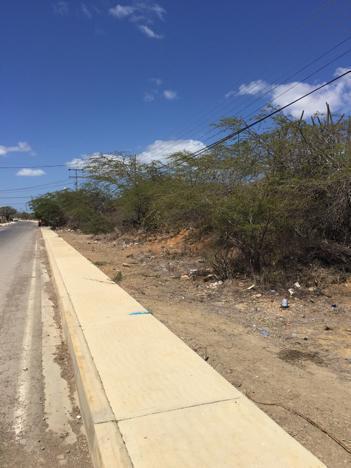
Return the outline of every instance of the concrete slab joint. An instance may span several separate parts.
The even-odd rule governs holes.
[[[66,339],[72,356],[82,414],[87,432],[92,459],[96,467],[175,468],[273,467],[316,468],[325,466],[219,374],[154,317],[141,305],[66,242],[49,229],[42,229],[61,311]]]

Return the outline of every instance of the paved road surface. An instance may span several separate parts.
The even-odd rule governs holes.
[[[91,467],[84,433],[77,405],[72,370],[67,352],[62,341],[59,314],[53,302],[54,297],[46,266],[46,261],[39,230],[34,222],[18,222],[6,227],[0,227],[0,464],[2,468],[13,467]]]

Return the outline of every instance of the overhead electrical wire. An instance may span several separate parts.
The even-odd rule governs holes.
[[[208,129],[208,118],[210,112],[212,114],[216,110],[221,108],[223,105],[228,103],[228,99],[223,99],[217,104],[216,104],[209,110],[207,109],[199,115],[206,117],[206,120],[201,120],[201,122],[206,122],[206,126]],[[349,40],[351,36],[350,36],[337,44],[313,61],[303,67],[295,74],[297,74],[301,72],[326,55],[330,53],[338,47]],[[312,11],[307,17],[305,17],[303,22],[298,24],[298,28],[305,25],[311,17],[315,18],[317,13],[329,4],[329,0],[325,0],[317,9]],[[183,130],[178,131],[172,139],[180,139],[184,137],[189,134],[193,133],[194,129],[189,129],[189,125],[185,125]],[[232,88],[238,87],[238,81]],[[195,129],[198,128],[197,123]],[[279,78],[273,81],[276,82]],[[289,77],[285,80],[290,79]]]
[[[281,112],[287,108],[313,94],[335,82],[342,78],[351,73],[351,70],[347,70],[347,71],[323,84],[315,88],[309,92],[298,98],[264,116],[245,126],[237,131],[231,133],[200,150],[191,154],[193,156],[197,156],[235,137],[241,133],[264,121]]]
[[[344,39],[336,44],[332,47],[293,73],[287,76],[282,82],[278,82],[278,79],[268,88],[261,94],[248,104],[239,108],[236,112],[236,116],[240,118],[240,113],[251,107],[265,96],[271,93],[280,86],[285,84],[290,80],[294,78],[299,74],[313,65],[347,42],[351,40],[351,34]],[[302,83],[329,66],[341,58],[351,53],[351,48],[350,48],[333,58],[323,65],[309,74],[299,81]],[[225,131],[224,129],[211,129],[201,135],[209,135],[206,139],[201,138],[205,143]],[[245,116],[244,120],[246,120],[256,113],[257,111],[262,109],[270,103],[265,103],[248,116]],[[287,93],[298,85],[298,83],[293,83],[292,86],[283,91],[284,92],[280,94],[275,98]],[[164,150],[161,149],[153,154],[159,156],[164,155]],[[167,147],[167,151],[172,150],[172,144]],[[176,149],[175,144],[173,148]]]
[[[59,180],[61,181],[50,182],[52,183],[41,184],[30,186],[21,187],[9,188],[0,188],[0,194],[4,192],[14,192],[21,191],[38,188],[42,188],[46,187],[53,186],[61,185],[65,183],[69,184],[71,182],[67,180]]]
[[[307,80],[333,63],[346,55],[351,53],[351,48],[350,48],[317,69],[305,77],[298,83],[294,83],[289,87],[276,96],[275,95],[274,100],[288,93],[292,90],[296,88],[299,84],[303,83]],[[273,91],[281,86],[281,84],[278,84],[267,90],[257,98],[248,105],[242,108],[237,111],[238,113],[252,106],[256,102],[262,99],[265,95],[269,94]],[[273,103],[267,103],[261,106],[260,106],[248,115],[243,118],[244,121],[247,120],[258,112],[264,109],[267,105]],[[210,136],[213,138],[218,134],[224,132],[221,130]]]

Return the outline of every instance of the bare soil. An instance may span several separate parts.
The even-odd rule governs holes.
[[[120,237],[114,240],[109,236],[90,236],[64,230],[59,234],[132,295],[229,381],[251,399],[289,433],[331,468],[351,466],[351,281],[326,288],[306,286],[300,278],[298,285],[292,285],[293,296],[286,290],[261,290],[245,279],[227,281],[222,284],[208,274],[206,262],[206,243],[190,242],[185,232],[173,237],[135,238]],[[281,309],[281,302],[286,296],[289,300],[289,309]]]

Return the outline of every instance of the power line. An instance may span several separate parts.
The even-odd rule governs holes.
[[[21,187],[9,188],[3,188],[5,189],[0,188],[0,193],[5,192],[14,192],[26,190],[30,189],[41,188],[52,186],[60,185],[67,182],[68,183],[69,183],[66,179],[64,180],[56,181],[49,183],[45,184],[41,184],[30,186]]]
[[[333,83],[351,73],[351,70],[349,70],[321,85],[315,88],[309,92],[302,96],[279,108],[265,116],[245,126],[237,131],[233,132],[226,136],[216,141],[202,149],[192,154],[192,156],[197,156],[229,140],[245,131],[275,115],[283,110],[313,94],[327,86]]]
[[[33,169],[48,168],[67,167],[66,164],[60,164],[56,165],[45,165],[27,166],[29,165],[23,166],[1,166],[0,164],[0,169],[19,169],[28,168]]]
[[[253,101],[237,110],[235,114],[238,114],[250,107],[256,102],[262,99],[266,95],[272,92],[278,87],[283,84],[285,84],[290,80],[294,78],[307,69],[343,45],[347,42],[351,40],[351,35],[350,35],[344,39],[336,44],[325,52],[320,55],[316,58],[311,61],[283,79],[279,83],[280,79],[279,78],[275,79],[272,85],[268,87],[266,91]],[[345,55],[350,53],[351,49],[350,49],[336,57],[320,68],[310,74],[306,77],[300,81],[304,81],[336,61]],[[227,101],[227,105],[224,101],[224,105],[218,106],[216,110],[228,108],[233,104],[229,101]],[[192,131],[196,130],[197,128],[201,128],[201,125],[192,129]],[[205,132],[205,136],[206,134],[209,132]]]
[[[293,89],[297,87],[301,83],[307,80],[333,63],[351,52],[351,48],[339,55],[325,64],[321,66],[316,70],[312,72],[301,80],[299,83],[295,83],[291,86],[276,96],[275,95],[275,100],[280,97],[288,93]],[[256,102],[262,99],[266,95],[270,93],[282,85],[278,84],[267,90],[257,98],[248,105],[238,110],[237,114],[252,106]],[[259,111],[264,109],[268,105],[267,104],[261,105],[243,119],[246,120],[254,115]],[[219,134],[223,132],[223,130],[220,130],[210,136],[213,138]]]
[[[210,111],[206,110],[204,112],[200,113],[200,117],[204,115],[205,119],[201,118],[200,122],[206,122],[206,128],[208,128],[208,122],[207,117],[215,111],[220,109],[223,105],[228,103],[228,99],[221,99],[219,103],[213,106]],[[193,133],[199,127],[198,123],[190,130],[188,124],[175,134],[175,136],[171,139],[179,139],[186,138],[186,135]],[[319,57],[300,69],[296,74],[301,72],[305,69],[312,65],[317,61],[324,57],[351,38],[349,37],[342,41],[337,44],[330,49]],[[315,17],[318,12],[328,5],[329,1],[325,0],[318,8],[310,13],[307,17],[305,16],[303,22],[298,24],[299,30],[303,24],[304,27],[309,21],[312,16]],[[237,87],[238,83],[237,83],[232,87]],[[286,78],[283,82],[287,80],[292,78]],[[200,124],[200,129],[204,125]],[[275,83],[278,79],[274,80]],[[159,153],[162,153],[161,149]]]

